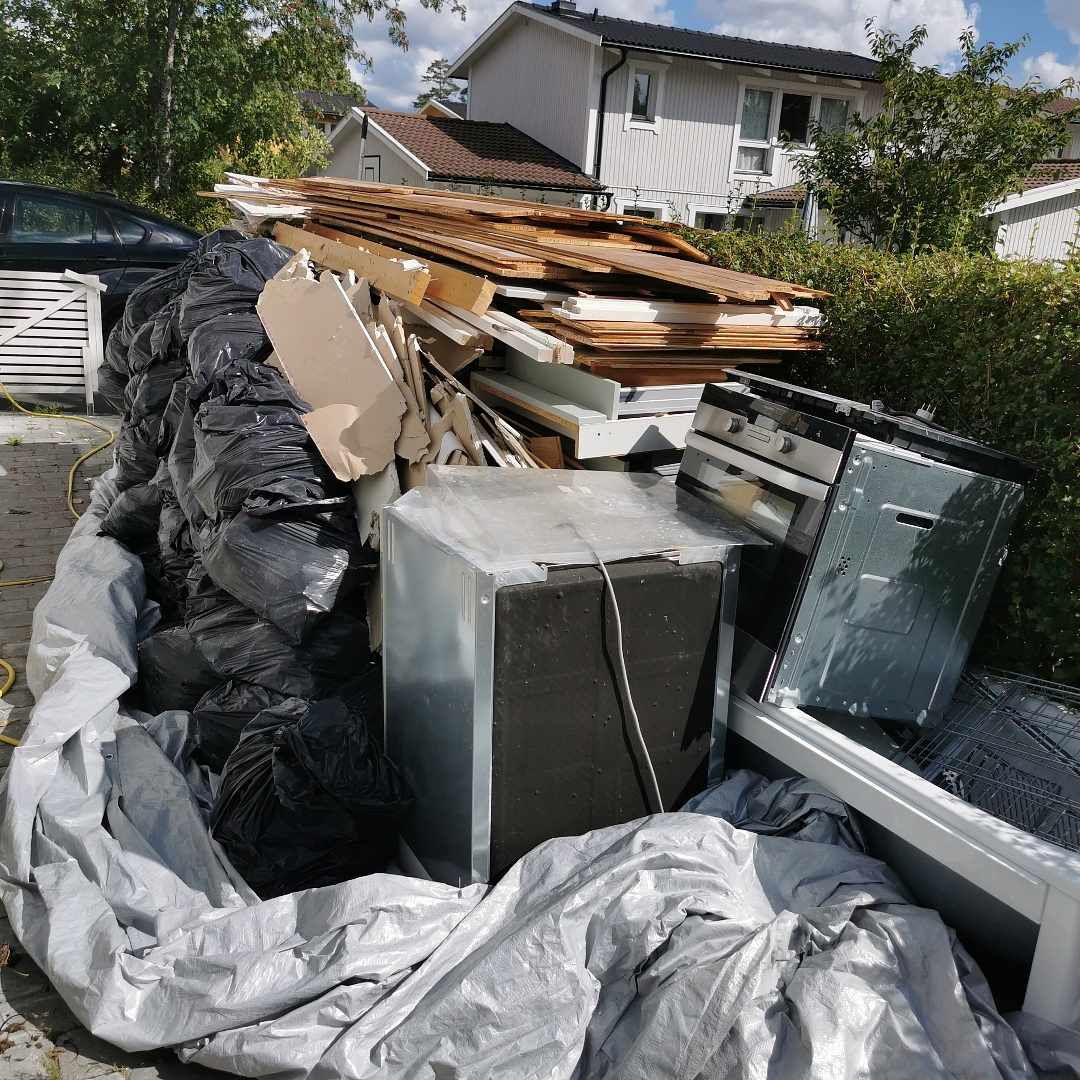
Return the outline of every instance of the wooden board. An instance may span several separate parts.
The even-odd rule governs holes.
[[[424,257],[425,264],[431,276],[426,295],[449,303],[477,314],[486,312],[495,294],[495,284],[489,280],[433,260]],[[404,252],[381,245],[373,241],[359,238],[339,229],[313,223],[304,231],[321,236],[345,245],[368,250],[387,259],[403,259],[412,257]]]
[[[423,299],[431,280],[431,274],[425,269],[409,269],[401,262],[321,236],[285,223],[278,223],[273,230],[274,240],[294,250],[307,249],[314,260],[334,270],[342,272],[352,269],[358,276],[365,277],[380,290],[417,304]]]

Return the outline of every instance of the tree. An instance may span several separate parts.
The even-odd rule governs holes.
[[[393,43],[407,50],[406,16],[394,0],[0,0],[0,175],[74,187],[107,188],[200,226],[212,225],[222,211],[194,193],[220,179],[225,168],[279,175],[295,174],[325,162],[329,144],[306,117],[296,92],[303,90],[355,93],[349,65],[363,67],[369,62],[354,34],[355,26],[381,18]],[[462,0],[420,0],[427,8],[463,13]]]
[[[1012,91],[1005,82],[1006,67],[1025,42],[976,47],[973,30],[964,31],[960,39],[961,65],[951,75],[914,63],[913,54],[927,37],[926,27],[918,27],[905,39],[890,31],[876,29],[870,19],[866,27],[873,54],[880,61],[885,100],[881,112],[869,119],[854,114],[843,129],[826,130],[818,123],[810,135],[815,154],[798,156],[794,165],[808,192],[816,196],[838,229],[876,247],[903,252],[958,243],[968,247],[985,247],[992,241],[983,211],[1018,187],[1034,162],[1051,156],[1068,143],[1068,118],[1076,113],[1050,113],[1048,108],[1071,88],[1070,82],[1049,91],[1034,82]]]
[[[413,102],[413,107],[418,110],[432,100],[454,101],[467,101],[467,86],[463,85],[450,77],[450,62],[444,58],[431,60],[421,80],[428,88],[421,92]]]

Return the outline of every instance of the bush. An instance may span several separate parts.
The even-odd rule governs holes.
[[[1080,679],[1080,261],[1062,267],[948,250],[903,257],[862,247],[826,245],[794,232],[763,234],[682,230],[682,235],[723,266],[828,290],[832,295],[820,304],[826,315],[821,352],[801,354],[778,372],[779,377],[864,402],[879,397],[893,410],[912,411],[927,402],[935,408],[939,424],[1032,461],[1040,472],[1026,492],[1023,513],[1013,529],[1009,556],[974,651],[976,660],[1067,682]]]

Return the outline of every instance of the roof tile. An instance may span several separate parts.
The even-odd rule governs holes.
[[[367,113],[371,120],[427,165],[432,179],[438,179],[589,191],[602,190],[602,186],[568,160],[509,124],[474,121],[444,117],[427,117],[387,110],[369,109]]]

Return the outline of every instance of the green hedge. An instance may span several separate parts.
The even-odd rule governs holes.
[[[682,234],[722,266],[828,290],[833,296],[821,303],[827,317],[821,352],[803,355],[776,371],[777,376],[864,402],[881,397],[891,408],[910,411],[931,402],[942,425],[1023,457],[1038,466],[1038,478],[1028,487],[1023,515],[1014,528],[1008,559],[974,652],[978,660],[1067,682],[1080,682],[1080,262],[1063,267],[949,251],[911,256],[812,242],[800,233],[748,234],[682,230]]]

